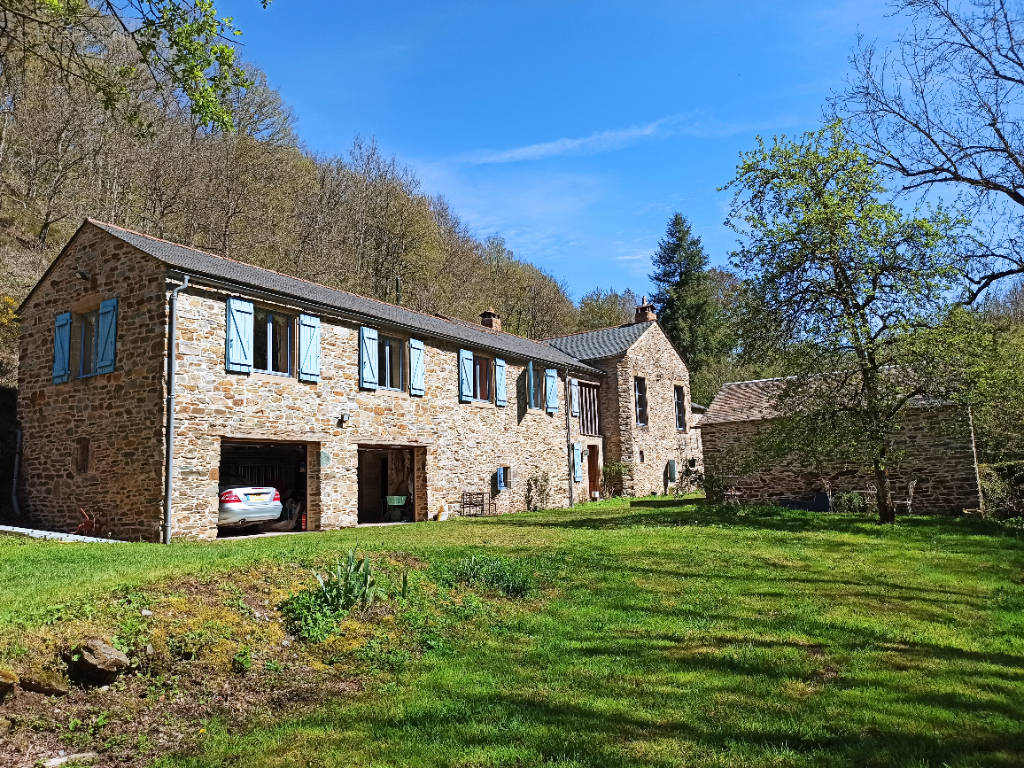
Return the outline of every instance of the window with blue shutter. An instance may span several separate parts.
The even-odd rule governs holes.
[[[416,339],[410,339],[409,343],[410,357],[410,394],[414,396],[423,396],[425,393],[425,349],[423,341]]]
[[[471,402],[473,399],[474,381],[474,359],[473,354],[470,350],[460,349],[458,355],[459,383],[459,398],[460,402]]]
[[[501,491],[506,489],[505,480],[505,474],[503,466],[498,466],[496,473],[496,480],[497,490]]]
[[[572,416],[579,416],[580,410],[580,390],[579,381],[576,379],[572,379],[570,383],[570,411]]]
[[[667,466],[667,473],[668,481],[673,483],[676,482],[677,478],[676,462],[675,459],[669,459]]]
[[[506,362],[500,358],[495,358],[494,362],[495,370],[495,404],[498,406],[507,406]]]
[[[363,326],[360,330],[359,336],[360,380],[360,387],[364,389],[376,390],[378,386],[378,331],[374,328]]]
[[[300,313],[298,322],[299,326],[299,357],[298,378],[305,382],[319,382],[321,365],[321,331],[320,318]]]
[[[68,382],[70,373],[70,354],[71,312],[64,312],[57,315],[55,319],[55,330],[53,352],[52,383],[57,384]]]
[[[573,474],[575,482],[582,482],[582,447],[580,443],[572,443],[573,453]]]
[[[226,370],[230,372],[245,373],[251,373],[253,366],[253,306],[252,302],[235,297],[229,297],[226,306],[227,315],[226,334]]]
[[[96,334],[96,362],[95,371],[98,375],[114,372],[116,361],[116,348],[118,305],[118,298],[112,298],[103,301],[100,305]]]
[[[558,411],[558,382],[556,369],[546,369],[545,374],[545,396],[546,410],[550,415]]]

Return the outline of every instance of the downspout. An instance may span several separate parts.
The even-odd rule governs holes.
[[[13,475],[10,497],[10,501],[12,512],[16,520],[21,519],[21,513],[17,494],[22,446],[22,432],[20,426],[16,431],[16,443],[14,456]]]
[[[569,504],[570,509],[574,506],[574,484],[575,456],[573,448],[571,433],[571,395],[569,377],[569,370],[567,367],[564,372],[565,386],[565,397],[566,431],[568,454],[568,462],[569,474],[568,476]]]
[[[171,292],[169,304],[169,318],[168,375],[166,405],[167,412],[166,427],[165,466],[165,487],[163,533],[163,543],[170,544],[172,532],[172,507],[174,448],[176,351],[176,304],[178,293],[189,286],[189,277],[186,273],[182,283]]]

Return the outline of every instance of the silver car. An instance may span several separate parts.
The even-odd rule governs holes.
[[[281,515],[283,507],[279,491],[273,487],[250,487],[244,479],[234,478],[223,478],[219,486],[219,508],[218,525],[226,527],[239,527],[277,520]]]

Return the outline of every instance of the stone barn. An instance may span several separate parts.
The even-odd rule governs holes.
[[[820,508],[827,508],[826,486],[834,493],[850,491],[873,493],[873,482],[869,472],[836,464],[815,470],[801,464],[794,456],[765,462],[751,461],[751,448],[779,416],[772,402],[784,383],[779,379],[725,383],[700,420],[705,470],[714,485],[742,503],[763,503]],[[909,409],[904,425],[893,441],[897,460],[892,472],[894,497],[898,503],[910,500],[913,513],[956,514],[982,507],[972,422],[969,409],[949,404],[919,404]]]

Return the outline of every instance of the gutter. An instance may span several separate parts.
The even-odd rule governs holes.
[[[569,377],[569,370],[567,367],[564,372],[565,388],[565,405],[566,433],[568,453],[568,468],[569,472],[568,477],[568,489],[569,507],[571,508],[575,505],[574,496],[574,460],[575,458],[571,433],[571,391]]]
[[[176,305],[178,293],[189,286],[189,275],[185,274],[182,283],[171,292],[169,301],[168,362],[166,407],[167,411],[165,457],[165,485],[163,529],[163,543],[170,544],[172,535],[172,505],[174,454],[175,397],[176,349]]]
[[[16,443],[14,457],[12,484],[10,492],[10,502],[13,514],[16,519],[20,519],[21,515],[17,492],[19,476],[22,445],[22,432],[19,426],[16,432]]]

